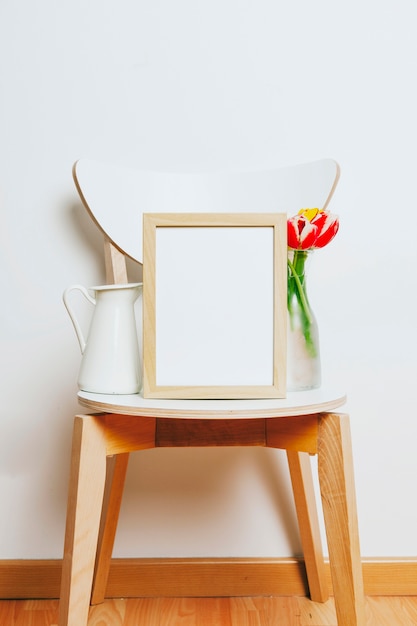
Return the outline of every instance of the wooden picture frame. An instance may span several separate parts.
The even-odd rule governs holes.
[[[202,399],[278,398],[286,396],[286,338],[287,238],[286,215],[282,213],[264,214],[145,213],[143,217],[144,249],[143,280],[143,394],[145,398],[189,398]]]

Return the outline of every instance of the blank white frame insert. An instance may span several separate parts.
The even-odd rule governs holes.
[[[144,397],[171,398],[258,398],[285,397],[286,349],[286,214],[185,214],[144,214],[144,256],[143,279],[144,333]]]

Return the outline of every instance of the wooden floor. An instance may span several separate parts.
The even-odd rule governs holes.
[[[337,626],[332,598],[326,604],[316,604],[303,597],[257,597],[253,598],[176,598],[118,599],[106,600],[104,604],[92,608],[88,626]],[[57,624],[58,600],[0,600],[0,626],[53,626]],[[367,626],[417,626],[417,597],[368,597],[366,601]]]

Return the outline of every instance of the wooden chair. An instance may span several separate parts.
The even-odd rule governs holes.
[[[89,604],[98,604],[104,599],[127,467],[129,452],[154,447],[240,445],[260,445],[285,449],[287,453],[311,599],[323,603],[328,597],[328,593],[309,456],[318,454],[320,484],[338,623],[347,626],[364,625],[363,588],[358,536],[348,416],[329,412],[344,403],[344,394],[327,394],[319,390],[313,393],[289,394],[290,399],[269,401],[267,405],[254,401],[211,401],[209,407],[202,401],[174,401],[164,408],[139,396],[106,396],[79,392],[80,403],[93,411],[94,415],[80,415],[75,418],[72,459],[61,591],[59,626],[83,626],[87,624]],[[145,212],[185,212],[282,211],[293,213],[305,206],[327,207],[339,179],[339,168],[335,160],[326,160],[277,170],[243,173],[188,174],[166,174],[128,170],[85,160],[78,161],[74,167],[74,179],[81,197],[92,218],[104,233],[106,275],[108,284],[128,282],[126,256],[142,262],[141,214]]]

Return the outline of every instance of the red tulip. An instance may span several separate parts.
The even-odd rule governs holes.
[[[288,247],[298,250],[304,250],[316,248],[321,248],[328,244],[334,237],[338,231],[339,227],[339,220],[337,216],[329,212],[315,208],[313,209],[301,209],[297,215],[287,220],[287,229]]]
[[[287,220],[287,235],[288,247],[295,249],[305,250],[311,248],[316,240],[318,229],[308,218],[300,214]]]

